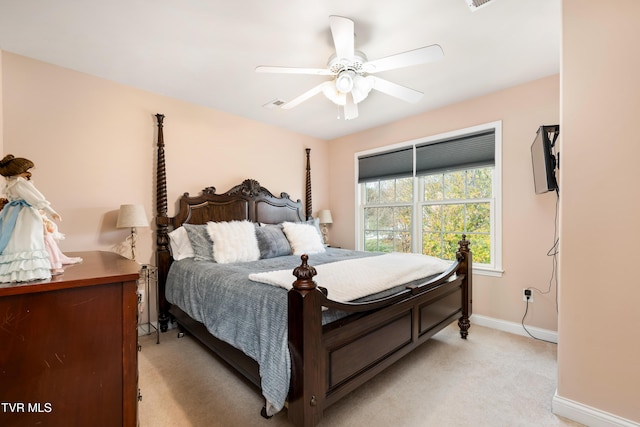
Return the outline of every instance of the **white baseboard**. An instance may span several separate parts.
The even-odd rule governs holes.
[[[556,391],[552,401],[552,412],[557,415],[572,420],[590,427],[640,427],[640,424],[620,417],[559,396]]]
[[[506,332],[524,336],[531,337],[520,323],[510,322],[481,315],[473,314],[470,319],[472,324],[475,324],[488,327]],[[525,325],[527,330],[535,337],[542,340],[557,343],[558,341],[558,337],[557,332],[540,328]]]

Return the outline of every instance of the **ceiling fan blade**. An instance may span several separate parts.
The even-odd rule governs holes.
[[[346,59],[351,60],[354,56],[354,45],[355,41],[354,30],[354,23],[351,19],[339,16],[333,15],[329,17],[331,31],[336,51],[336,55],[338,59]]]
[[[334,75],[335,73],[328,69],[308,68],[284,67],[276,66],[258,66],[254,71],[261,73],[274,73],[297,74],[326,75]]]
[[[371,79],[373,83],[373,89],[394,97],[398,98],[411,103],[416,103],[423,97],[423,93],[418,91],[389,81],[375,76],[367,76],[367,79]]]
[[[281,107],[283,109],[290,109],[309,99],[310,98],[323,91],[324,87],[333,83],[330,81],[326,81],[314,87],[308,91],[302,94],[288,102],[284,103]]]
[[[346,98],[346,102],[343,109],[344,114],[344,118],[345,120],[349,120],[354,119],[358,117],[358,108],[356,103],[354,102],[353,97],[348,95]]]
[[[405,52],[393,55],[380,59],[367,62],[363,67],[366,73],[374,73],[412,66],[435,61],[442,59],[444,56],[443,50],[439,45],[435,44],[435,45],[428,46]]]

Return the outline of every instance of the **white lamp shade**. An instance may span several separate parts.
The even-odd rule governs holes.
[[[332,218],[331,211],[329,210],[322,210],[318,212],[318,215],[319,223],[324,224],[332,224]]]
[[[348,93],[352,95],[355,105],[366,99],[373,87],[374,81],[368,76],[365,77],[354,73],[346,74],[348,72],[343,72],[343,73],[327,85],[323,86],[322,91],[327,98],[336,104],[342,106],[346,105]]]
[[[342,106],[346,104],[346,94],[339,91],[336,86],[335,82],[330,82],[331,84],[323,86],[323,92],[326,97],[333,102],[338,105],[342,105]]]
[[[351,71],[344,71],[339,74],[335,80],[336,88],[339,92],[344,93],[349,93],[353,89],[355,72]]]
[[[120,208],[116,226],[118,228],[145,227],[149,227],[149,222],[147,218],[146,213],[143,206],[138,204],[126,204],[120,206]]]
[[[354,83],[353,87],[351,91],[353,97],[354,103],[358,104],[367,98],[373,86],[373,83],[369,76],[365,77],[358,75],[354,76]]]

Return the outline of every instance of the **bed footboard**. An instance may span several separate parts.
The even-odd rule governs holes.
[[[302,264],[293,271],[297,279],[289,293],[289,345],[292,362],[292,379],[288,402],[289,419],[295,426],[314,426],[320,422],[325,409],[391,365],[457,319],[462,339],[466,338],[470,327],[471,303],[471,254],[466,236],[462,238],[457,256],[457,262],[451,272],[424,286],[408,288],[404,295],[392,298],[388,303],[369,304],[372,308],[365,312],[359,308],[355,308],[359,313],[334,324],[322,326],[322,306],[333,306],[313,280],[316,270],[307,264],[308,257],[302,255]]]

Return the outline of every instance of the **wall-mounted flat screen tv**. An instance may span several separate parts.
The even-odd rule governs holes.
[[[551,191],[558,191],[559,189],[556,177],[556,169],[557,163],[553,148],[559,134],[559,125],[553,125],[549,126],[540,126],[538,130],[534,141],[531,146],[535,191],[537,195]]]

